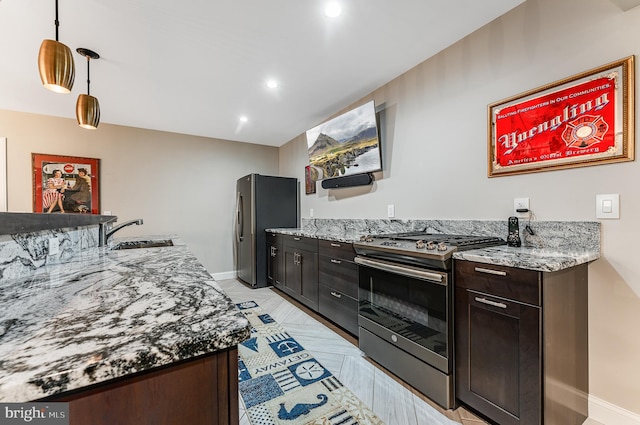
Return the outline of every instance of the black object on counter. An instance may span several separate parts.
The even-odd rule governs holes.
[[[513,216],[508,218],[508,228],[507,245],[514,247],[521,247],[521,240],[519,234],[519,222],[517,217]]]

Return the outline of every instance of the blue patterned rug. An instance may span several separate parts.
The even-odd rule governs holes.
[[[252,425],[277,425],[282,424],[303,425],[384,425],[383,421],[326,369],[276,322],[253,301],[236,304],[252,324],[251,338],[239,345],[239,387],[249,420]]]

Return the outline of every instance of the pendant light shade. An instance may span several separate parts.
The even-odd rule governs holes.
[[[56,1],[55,5],[56,11],[56,17],[55,21],[56,31],[56,40],[45,39],[42,43],[39,51],[38,64],[41,81],[45,88],[58,93],[70,93],[74,84],[75,72],[75,66],[73,56],[71,51],[65,44],[58,42],[58,2]]]
[[[89,129],[97,129],[100,119],[100,108],[98,100],[96,97],[84,94],[79,94],[76,105],[76,115],[78,123],[82,128]]]
[[[76,105],[76,115],[79,126],[86,129],[97,129],[100,119],[100,108],[98,100],[96,97],[90,95],[90,59],[98,59],[100,56],[95,52],[85,48],[78,48],[76,51],[87,58],[87,94],[79,94]]]

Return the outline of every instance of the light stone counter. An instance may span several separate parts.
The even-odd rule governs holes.
[[[185,245],[177,243],[171,247],[112,250],[105,248],[88,248],[65,263],[55,263],[37,268],[30,275],[3,281],[0,292],[0,402],[29,401],[121,377],[232,347],[248,338],[250,333],[249,323]]]
[[[522,221],[520,234],[523,246],[519,248],[504,246],[457,252],[453,254],[454,259],[473,261],[539,271],[557,271],[595,260],[600,257],[600,222],[580,222],[536,221],[530,222]],[[408,220],[386,219],[303,219],[301,228],[283,228],[266,230],[276,233],[350,243],[360,239],[361,235],[375,235],[419,231],[434,233],[485,236],[497,236],[506,240],[507,220]],[[528,223],[535,231],[533,236],[528,233],[522,228]]]
[[[572,251],[562,251],[524,247],[517,247],[499,246],[474,250],[455,252],[452,257],[457,260],[464,260],[488,264],[506,266],[530,270],[549,272],[559,271],[596,260],[600,257],[599,251],[580,250]]]

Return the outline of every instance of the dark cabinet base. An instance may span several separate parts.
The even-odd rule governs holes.
[[[500,425],[582,425],[588,415],[588,291],[587,264],[555,272],[538,272],[456,260],[455,272],[456,397],[463,403]]]
[[[176,365],[118,380],[81,391],[53,396],[45,399],[51,401],[69,402],[70,425],[172,425],[179,424],[202,425],[237,425],[239,421],[238,386],[238,353],[236,347],[227,350]]]
[[[319,299],[319,313],[338,325],[353,335],[358,335],[358,301],[332,288],[320,284]]]

